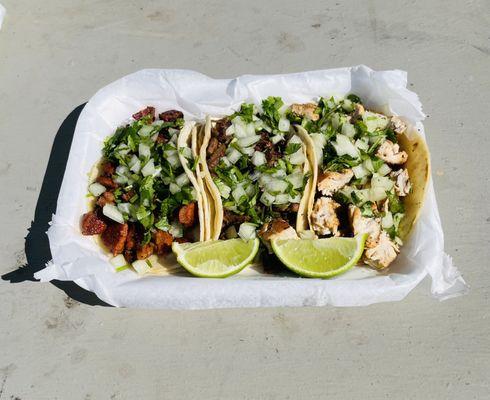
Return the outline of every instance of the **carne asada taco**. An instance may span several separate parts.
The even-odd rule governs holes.
[[[286,117],[288,109],[279,97],[270,97],[262,102],[260,111],[254,104],[242,104],[240,110],[230,116],[215,120],[208,117],[205,125],[203,142],[200,152],[200,161],[204,176],[204,187],[212,201],[213,210],[210,209],[211,223],[211,239],[228,239],[238,237],[249,240],[258,236],[266,243],[273,238],[298,238],[308,228],[307,215],[307,204],[313,181],[307,178],[316,174],[316,170],[311,170],[314,161],[313,144],[307,134],[295,131]]]
[[[318,237],[347,236],[368,233],[362,262],[378,269],[386,268],[395,260],[421,209],[429,176],[429,154],[424,139],[413,129],[408,129],[407,125],[400,117],[388,116],[365,109],[357,95],[351,95],[342,100],[320,98],[318,103],[294,104],[288,116],[292,124],[297,124],[297,129],[310,136],[314,147],[314,168],[318,168],[318,177],[313,176],[308,206],[308,220],[310,228]]]
[[[158,267],[163,257],[171,252],[172,241],[187,242],[203,241],[209,238],[209,229],[206,223],[207,200],[203,194],[201,177],[199,173],[197,128],[193,122],[185,122],[181,111],[171,110],[159,114],[159,120],[155,120],[155,108],[148,107],[133,115],[132,121],[121,127],[105,141],[102,160],[95,170],[94,181],[88,186],[92,199],[91,210],[82,216],[81,229],[83,235],[100,235],[101,245],[115,257],[110,262],[124,270],[131,262],[138,272],[150,273]],[[147,262],[151,255],[151,262]]]

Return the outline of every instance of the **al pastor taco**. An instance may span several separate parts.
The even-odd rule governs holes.
[[[182,111],[171,110],[160,113],[156,121],[154,107],[148,107],[133,115],[132,120],[106,139],[103,150],[102,160],[94,170],[89,189],[91,198],[90,211],[82,216],[81,229],[83,235],[98,235],[99,243],[114,256],[113,263],[116,267],[124,268],[131,264],[139,272],[149,273],[159,270],[166,255],[171,253],[172,241],[185,242],[206,241],[209,237],[209,226],[206,222],[207,198],[203,195],[202,182],[198,160],[198,130],[194,122],[185,122]]]

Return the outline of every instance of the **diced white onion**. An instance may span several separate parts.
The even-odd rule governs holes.
[[[277,194],[285,192],[287,189],[288,185],[286,181],[274,179],[275,180],[273,180],[266,184],[266,188],[270,193]]]
[[[291,144],[295,143],[297,144],[301,144],[303,143],[301,138],[297,135],[293,135],[289,140],[288,143]]]
[[[247,136],[251,136],[255,135],[255,123],[252,122],[252,123],[247,124],[246,127]]]
[[[236,138],[243,138],[247,136],[247,131],[245,126],[241,123],[237,123],[233,125],[235,130],[234,134]]]
[[[175,182],[179,187],[182,187],[186,185],[190,182],[187,173],[183,172],[185,173],[183,173],[176,177]]]
[[[188,147],[182,147],[178,150],[180,150],[184,158],[186,158],[188,160],[192,160],[193,156],[192,155],[192,150]]]
[[[278,129],[283,132],[288,132],[290,128],[290,121],[286,118],[280,118],[280,119],[278,123]]]
[[[140,143],[138,147],[139,156],[142,157],[150,157],[151,155],[150,147],[147,145],[143,143]]]
[[[224,199],[228,199],[231,193],[231,189],[229,186],[222,182],[218,182],[218,184],[216,185],[221,195]]]
[[[135,269],[138,274],[144,274],[150,271],[150,266],[147,262],[146,260],[137,260],[132,263],[132,267]]]
[[[126,214],[130,214],[130,210],[131,204],[129,203],[119,203],[117,206],[118,209],[121,213]]]
[[[372,163],[372,160],[368,158],[369,159],[364,160],[363,164],[366,169],[371,172],[374,172],[374,167]]]
[[[369,174],[369,171],[362,165],[364,164],[362,164],[352,167],[352,170],[356,178],[359,179],[364,177]]]
[[[275,135],[271,137],[271,142],[274,144],[276,144],[283,140],[284,140],[284,136],[279,134],[277,135]]]
[[[234,134],[235,132],[235,127],[233,124],[231,125],[226,129],[225,134],[228,136],[230,136]]]
[[[104,193],[106,190],[106,188],[104,186],[97,182],[95,182],[90,185],[89,186],[89,192],[95,196],[97,197]]]
[[[387,196],[385,191],[384,188],[380,187],[373,187],[369,189],[369,200],[373,202],[380,201],[386,198]]]
[[[340,134],[336,136],[336,142],[332,143],[337,153],[337,155],[341,156],[344,155],[348,155],[354,158],[355,158],[359,157],[359,153],[357,149],[353,144],[349,138],[346,136]]]
[[[139,159],[136,155],[133,155],[129,163],[130,170],[134,172],[135,173],[139,173],[139,172],[141,168],[141,163]]]
[[[302,197],[300,193],[298,193],[294,196],[288,196],[288,203],[299,203],[301,201],[301,197]]]
[[[271,206],[274,202],[275,198],[276,197],[267,192],[263,192],[263,193],[260,198],[260,200],[263,204],[267,206]]]
[[[126,260],[122,254],[120,254],[116,256],[111,258],[110,261],[111,265],[116,269],[129,265],[128,264]]]
[[[350,112],[354,110],[354,106],[352,102],[348,99],[344,99],[343,102],[342,107],[345,111]]]
[[[173,194],[180,192],[181,190],[180,186],[173,182],[169,184],[169,189],[172,195]]]
[[[176,137],[180,132],[180,130],[175,128],[168,128],[168,130],[169,134],[173,137]]]
[[[385,215],[381,220],[382,227],[385,229],[387,229],[391,228],[394,224],[392,213],[388,211]]]
[[[386,116],[372,112],[368,111],[365,111],[362,117],[363,121],[367,128],[368,132],[373,132],[378,129],[385,129],[389,123],[389,119]]]
[[[243,154],[250,156],[252,156],[255,150],[254,151],[254,147],[248,147],[246,148],[242,148],[241,151]]]
[[[275,196],[274,204],[279,205],[281,205],[289,203],[289,195],[287,194],[279,194]]]
[[[124,223],[124,219],[122,213],[118,210],[116,206],[112,204],[106,204],[103,208],[102,210],[104,215],[109,218],[119,223]]]
[[[155,173],[155,168],[153,159],[150,159],[141,170],[141,172],[144,177],[152,175]]]
[[[168,156],[167,155],[166,159],[173,168],[177,167],[181,165],[180,160],[177,154],[172,154],[174,155]]]
[[[314,134],[310,134],[310,136],[314,144],[314,148],[317,160],[317,162],[320,166],[323,160],[323,148],[325,147],[326,143],[326,139],[324,135],[320,133],[312,133]]]
[[[229,162],[232,164],[234,164],[241,158],[242,154],[236,149],[232,147],[229,147],[227,150],[226,154]]]
[[[291,174],[287,177],[287,179],[292,185],[294,189],[301,188],[303,185],[304,176],[302,173],[298,172]]]
[[[282,169],[279,169],[270,175],[273,177],[276,178],[282,178],[287,176],[286,171]]]
[[[252,156],[251,160],[252,162],[255,166],[259,166],[265,164],[267,160],[266,161],[266,157],[264,153],[259,151],[255,151]]]
[[[116,176],[114,179],[114,180],[116,183],[121,185],[129,182],[129,180],[127,176]]]
[[[238,186],[232,191],[232,195],[236,203],[239,203],[241,198],[244,196],[246,196],[246,193],[242,186]]]
[[[393,188],[394,184],[394,182],[387,177],[381,176],[375,173],[371,179],[371,187],[379,187],[383,189],[385,191],[389,191]]]
[[[300,165],[304,163],[306,159],[304,153],[302,149],[299,150],[289,156],[289,160],[291,164],[296,165]]]
[[[359,139],[357,139],[354,144],[357,148],[361,150],[366,151],[369,149],[369,144],[363,140]]]
[[[142,137],[149,137],[153,130],[154,130],[154,126],[152,125],[144,125],[139,129],[138,134]]]
[[[346,136],[351,138],[355,136],[356,132],[354,125],[353,125],[349,123],[344,123],[342,126],[341,133]]]
[[[169,232],[174,238],[181,237],[183,236],[183,227],[180,223],[176,222],[173,222],[170,227]]]
[[[256,226],[253,224],[244,222],[240,225],[239,229],[238,234],[243,240],[250,240],[256,238]]]
[[[238,139],[238,143],[239,147],[243,148],[251,146],[258,142],[260,139],[260,135],[253,135],[249,136]]]
[[[119,175],[126,175],[129,171],[128,167],[127,167],[123,165],[119,165],[116,169],[116,174]]]
[[[382,176],[386,176],[387,175],[391,172],[391,167],[390,169],[389,165],[384,163],[384,165],[383,163],[379,169],[378,169],[377,173]]]

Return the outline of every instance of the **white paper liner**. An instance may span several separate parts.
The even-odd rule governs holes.
[[[95,293],[106,302],[119,307],[193,309],[235,307],[286,306],[361,306],[379,302],[401,300],[428,274],[432,277],[432,295],[440,300],[466,293],[467,286],[451,259],[444,251],[444,240],[433,187],[430,181],[422,213],[409,239],[402,248],[401,253],[388,272],[378,273],[369,269],[356,267],[343,275],[329,280],[309,279],[258,274],[250,270],[227,279],[217,280],[172,275],[139,277],[131,270],[115,273],[106,256],[91,237],[82,236],[79,227],[80,216],[86,211],[87,173],[100,157],[103,140],[135,112],[149,105],[155,106],[158,111],[177,108],[183,111],[187,119],[203,119],[207,113],[216,116],[230,114],[242,101],[257,102],[270,95],[281,96],[286,103],[309,101],[319,96],[344,95],[351,92],[359,95],[368,107],[385,109],[404,117],[424,135],[422,107],[417,95],[406,88],[407,82],[406,72],[398,70],[388,71],[374,71],[363,65],[354,67],[297,73],[293,74],[260,76],[246,75],[233,79],[214,79],[193,71],[156,69],[142,70],[118,80],[102,89],[87,103],[78,120],[57,205],[48,234],[53,261],[34,276],[42,281],[56,279],[74,281],[80,286]]]

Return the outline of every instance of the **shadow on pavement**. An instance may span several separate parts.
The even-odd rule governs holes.
[[[36,206],[34,220],[25,239],[25,252],[27,260],[27,264],[13,271],[3,275],[1,279],[13,283],[17,283],[25,281],[37,281],[33,274],[42,269],[51,258],[48,238],[46,234],[53,214],[56,212],[56,205],[77,121],[85,103],[74,109],[66,118],[61,125],[55,137]],[[64,291],[70,298],[85,304],[92,305],[111,306],[101,300],[93,293],[82,288],[70,281],[61,281],[53,280],[51,284]]]

